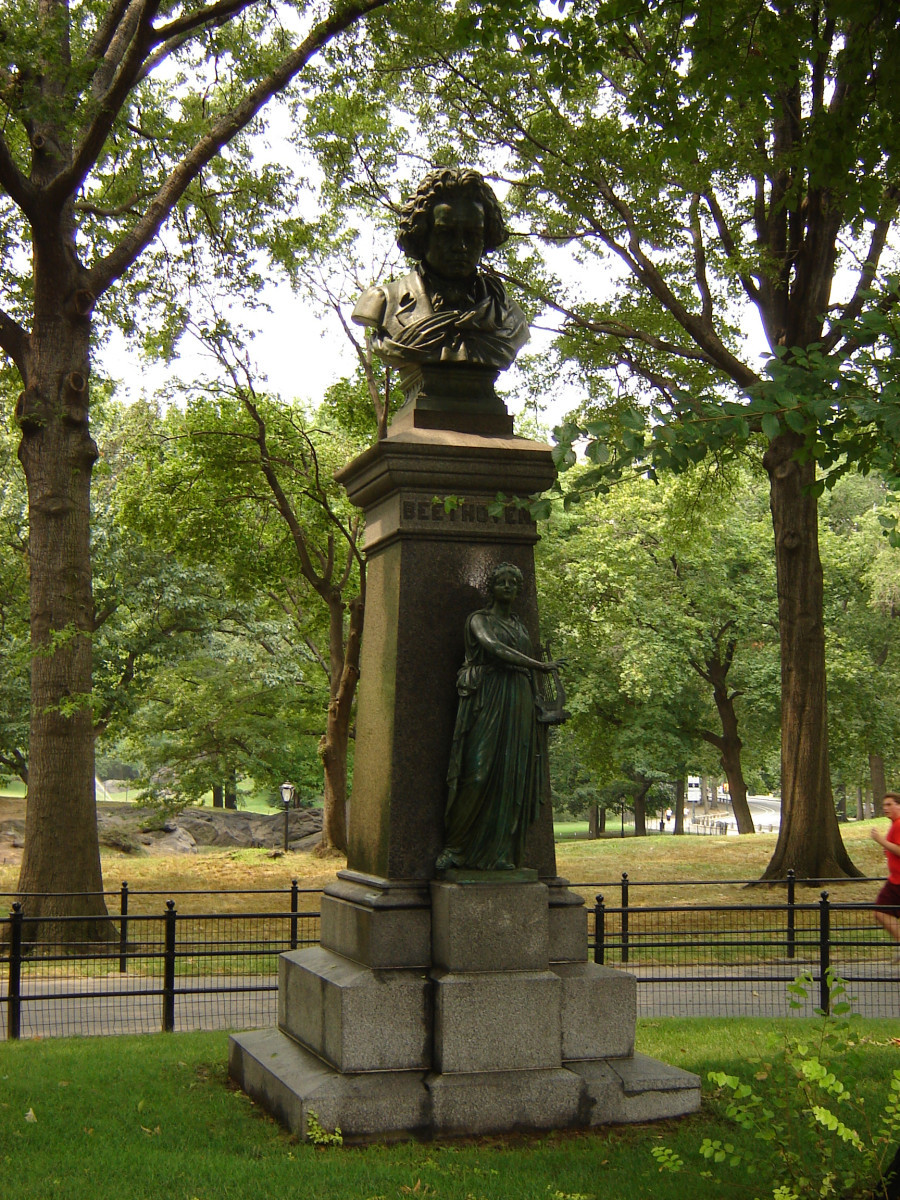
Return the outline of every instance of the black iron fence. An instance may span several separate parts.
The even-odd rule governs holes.
[[[319,942],[319,889],[301,889],[294,880],[290,888],[235,892],[179,892],[176,897],[122,888],[108,897],[113,913],[97,921],[108,935],[74,947],[64,928],[86,918],[29,916],[16,901],[0,928],[0,1033],[7,1038],[252,1027],[275,1023],[279,954]],[[846,980],[857,1010],[867,1015],[900,1015],[900,967],[893,957],[898,950],[872,919],[871,904],[835,901],[823,890],[816,900],[797,900],[798,879],[785,880],[783,899],[747,902],[701,902],[710,881],[632,881],[626,874],[616,881],[571,885],[586,896],[590,953],[598,965],[628,971],[637,977],[639,1012],[643,1015],[785,1015],[827,1007],[829,968]],[[700,889],[697,903],[634,903],[647,889],[661,889],[668,898],[680,889]],[[807,997],[798,1010],[789,1007],[788,985],[800,974],[808,976]],[[720,880],[714,886],[747,888],[748,880]],[[225,904],[231,911],[210,911]]]
[[[744,899],[760,895],[750,881],[633,881],[624,873],[619,880],[578,886],[582,890],[604,887],[594,898],[590,925],[592,955],[597,964],[629,970],[638,980],[639,1011],[644,1015],[788,1015],[829,1009],[829,971],[846,981],[855,1011],[868,1016],[900,1016],[900,947],[890,941],[873,919],[872,902],[840,901],[823,889],[814,900],[797,900],[799,886],[808,883],[789,874],[783,885],[785,898],[771,903]],[[676,902],[680,889],[719,890],[730,885],[742,888],[741,902]],[[635,903],[635,894],[651,889],[673,896],[673,903]],[[807,977],[805,1000],[787,989],[800,974]],[[856,880],[876,886],[882,880]],[[830,880],[828,884],[846,884],[847,880]]]
[[[0,1021],[8,1038],[251,1027],[275,1023],[278,955],[319,941],[319,889],[305,889],[293,880],[290,888],[232,892],[189,891],[163,901],[159,892],[131,891],[125,883],[118,893],[104,895],[109,902],[117,895],[119,912],[89,919],[93,936],[89,943],[73,942],[70,934],[85,925],[85,916],[27,916],[20,902],[13,903],[7,921],[0,926]],[[202,903],[230,903],[241,911],[212,912],[202,908]],[[181,911],[181,902],[192,908],[200,901],[199,911]]]

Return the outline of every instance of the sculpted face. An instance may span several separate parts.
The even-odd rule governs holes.
[[[460,280],[467,279],[475,273],[484,249],[485,217],[483,205],[463,195],[457,195],[435,205],[432,216],[432,225],[424,257],[426,265],[437,274],[447,279]]]
[[[494,576],[491,589],[495,598],[510,603],[516,599],[519,589],[518,579],[512,571],[501,571]]]

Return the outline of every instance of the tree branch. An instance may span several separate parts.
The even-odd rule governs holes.
[[[37,196],[35,190],[19,170],[11,154],[6,140],[0,131],[0,186],[27,216],[32,217]]]
[[[105,56],[126,12],[136,0],[112,0],[91,41],[86,50],[86,59],[97,59]]]
[[[28,782],[28,770],[27,759],[23,753],[16,747],[7,753],[0,754],[0,764],[6,767],[14,774],[20,778],[27,788]]]
[[[725,747],[725,739],[719,735],[703,729],[698,730],[701,738],[711,744],[722,753]]]
[[[4,311],[0,309],[0,347],[11,359],[22,377],[24,382],[25,376],[25,355],[27,346],[28,336],[22,327]]]
[[[866,258],[861,268],[855,290],[853,295],[841,314],[843,321],[851,321],[857,319],[861,313],[866,299],[865,293],[869,290],[873,281],[893,223],[898,211],[898,200],[900,200],[900,189],[894,187],[889,190],[886,198],[889,206],[888,212],[875,223],[870,241]],[[827,354],[832,352],[842,339],[847,337],[846,332],[839,327],[830,331],[823,340],[823,352]]]
[[[740,263],[740,257],[738,253],[736,244],[720,206],[713,192],[705,192],[701,194],[708,207],[716,227],[722,247],[730,260],[735,263]],[[738,276],[749,299],[756,303],[760,298],[760,292],[754,280],[742,270],[739,270]]]
[[[142,194],[135,193],[129,200],[111,208],[107,208],[84,201],[78,201],[73,205],[76,211],[106,219],[117,219],[133,211],[139,200],[143,198]]]
[[[609,318],[601,320],[586,317],[532,287],[521,279],[503,272],[493,271],[497,278],[510,283],[531,295],[546,307],[558,313],[577,327],[593,333],[615,337],[627,341],[638,341],[650,348],[689,360],[702,362],[712,366],[717,364],[704,350],[679,345],[628,325],[623,322]]]
[[[87,286],[98,296],[129,267],[156,235],[168,214],[190,184],[225,144],[250,123],[266,102],[290,83],[314,55],[334,38],[368,13],[390,2],[390,0],[351,0],[314,28],[303,41],[275,70],[248,93],[243,102],[217,120],[208,133],[202,137],[174,169],[156,194],[143,218],[115,249],[89,271]],[[86,172],[93,160],[89,154],[82,152],[69,172],[67,188],[81,183],[80,172]]]
[[[153,16],[158,8],[160,0],[127,0],[127,3],[114,4],[114,9],[119,9],[114,26],[103,32],[105,44],[98,56],[101,60],[95,68],[90,87],[90,94],[97,101],[110,86],[134,42],[135,35],[141,24],[148,31]]]
[[[103,61],[97,68],[92,84],[94,114],[73,153],[70,163],[54,177],[43,191],[50,204],[61,205],[80,188],[97,160],[118,115],[137,79],[144,57],[153,43],[152,20],[162,0],[134,0],[125,14]]]
[[[161,44],[174,39],[180,39],[202,27],[226,24],[230,19],[254,4],[257,0],[220,0],[220,2],[184,15],[155,30],[155,42]]]
[[[713,332],[713,302],[708,280],[706,265],[706,255],[700,221],[700,193],[694,193],[691,197],[689,205],[690,223],[690,231],[693,247],[694,270],[695,280],[701,300],[701,321],[707,332]]]

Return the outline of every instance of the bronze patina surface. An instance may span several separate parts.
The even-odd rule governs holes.
[[[499,247],[509,236],[497,199],[478,171],[441,168],[429,172],[402,209],[397,243],[417,264],[407,275],[369,289],[359,298],[352,320],[371,329],[374,353],[399,371],[401,385],[408,402],[422,394],[432,410],[443,406],[495,413],[499,403],[492,386],[498,372],[509,367],[528,338],[527,318],[496,275],[479,268],[483,255]],[[444,389],[441,369],[436,374],[433,367],[452,368]]]
[[[526,833],[539,815],[543,783],[541,758],[545,755],[546,737],[538,720],[539,675],[559,669],[559,662],[546,662],[534,657],[528,632],[512,607],[524,583],[522,572],[512,563],[502,562],[492,570],[488,584],[490,605],[471,614],[465,624],[465,661],[457,676],[459,707],[450,753],[444,847],[435,864],[438,871],[454,868],[510,872],[523,865]]]

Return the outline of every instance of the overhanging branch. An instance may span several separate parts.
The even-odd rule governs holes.
[[[35,191],[28,181],[21,173],[15,163],[5,138],[0,132],[0,186],[27,216],[32,216],[36,197]]]
[[[15,365],[23,379],[25,375],[25,354],[27,343],[27,335],[24,329],[4,311],[0,309],[0,347],[9,357]]]
[[[370,12],[380,8],[391,0],[355,0],[343,6],[315,27],[298,47],[268,76],[249,92],[242,103],[222,116],[177,165],[155,195],[144,216],[120,244],[88,272],[89,288],[98,296],[127,270],[157,234],[168,214],[198,174],[232,138],[249,124],[266,102],[288,85],[314,55],[338,35]]]

